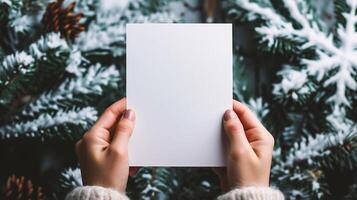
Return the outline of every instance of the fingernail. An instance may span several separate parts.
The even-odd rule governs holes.
[[[127,110],[126,110],[124,114],[124,118],[131,120],[129,121],[134,121],[135,117],[135,114],[133,110],[129,109]]]
[[[232,119],[237,118],[237,116],[235,112],[231,110],[227,110],[224,115],[224,120],[227,121]]]

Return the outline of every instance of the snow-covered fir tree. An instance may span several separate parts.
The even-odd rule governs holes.
[[[357,50],[357,0],[223,0],[217,1],[215,21],[233,23],[238,34],[234,41],[234,98],[246,103],[257,115],[275,137],[276,143],[273,160],[271,183],[283,191],[288,199],[357,199],[357,177]],[[125,95],[125,25],[131,22],[139,23],[156,22],[166,23],[187,22],[173,7],[178,5],[194,12],[201,8],[202,1],[154,0],[0,0],[0,163],[0,184],[12,173],[29,175],[33,182],[44,186],[46,195],[61,200],[66,193],[74,187],[82,185],[80,173],[74,154],[73,145],[80,138],[106,106]],[[134,199],[212,199],[220,193],[218,179],[210,169],[184,168],[141,168],[135,176],[130,178],[128,184],[128,195]],[[251,44],[249,50],[243,45],[248,38]],[[240,32],[250,33],[241,38]],[[74,23],[66,24],[69,18]],[[247,35],[255,35],[250,40]],[[63,28],[67,25],[71,31]]]
[[[265,66],[273,81],[262,95],[267,107],[267,115],[262,118],[265,124],[275,137],[276,142],[272,170],[272,183],[282,190],[288,199],[351,199],[356,198],[352,188],[356,188],[357,178],[357,129],[356,125],[357,97],[357,65],[356,61],[357,17],[357,1],[353,0],[316,1],[306,0],[229,0],[224,2],[225,15],[238,26],[249,26],[249,30],[255,35],[254,39],[257,45],[256,52],[266,58],[274,58],[273,66]]]

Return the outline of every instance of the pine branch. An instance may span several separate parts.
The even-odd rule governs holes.
[[[31,28],[38,24],[36,20],[37,15],[41,12],[38,11],[44,6],[42,5],[46,3],[42,1],[22,0],[1,0],[0,3],[0,45],[7,54],[15,53],[17,49],[23,50],[22,45],[27,43],[29,40],[29,35],[33,35],[36,30],[31,31],[31,33],[27,33]],[[25,41],[22,41],[23,35],[26,31],[27,34]]]
[[[310,17],[311,16],[309,7],[305,1],[283,0],[284,7],[290,12],[291,20],[285,18],[281,12],[266,6],[266,3],[262,4],[253,1],[245,0],[236,0],[236,7],[250,12],[250,16],[254,17],[253,21],[259,19],[266,22],[255,28],[256,32],[262,39],[262,43],[268,48],[273,50],[279,47],[286,49],[283,45],[278,44],[281,38],[288,39],[294,46],[298,45],[300,58],[301,62],[299,64],[308,75],[315,76],[318,81],[322,81],[325,76],[330,78],[323,82],[325,87],[332,85],[336,86],[336,92],[331,96],[330,101],[337,107],[340,105],[347,106],[351,106],[346,96],[346,92],[349,90],[357,91],[357,84],[355,74],[357,63],[354,58],[356,53],[355,47],[357,42],[357,35],[356,28],[357,16],[355,11],[357,7],[356,1],[345,1],[348,8],[348,12],[342,15],[346,22],[345,26],[340,24],[335,35],[323,31],[326,31],[319,26],[317,21]],[[329,77],[332,70],[337,72]]]
[[[347,194],[344,198],[346,200],[353,200],[357,199],[357,183],[354,184],[349,187],[349,190]]]
[[[42,140],[56,136],[59,138],[68,139],[75,139],[81,136],[86,129],[96,120],[97,116],[97,112],[94,108],[90,107],[86,107],[84,108],[74,109],[67,111],[59,109],[52,114],[45,113],[40,115],[35,119],[30,121],[16,122],[0,127],[0,137],[2,140],[6,139],[19,138],[21,137],[38,138]],[[67,135],[62,135],[65,133]]]
[[[239,22],[252,22],[260,21],[260,23],[262,22],[258,15],[255,15],[257,14],[253,12],[249,12],[249,10],[240,8],[237,4],[238,2],[235,0],[229,0],[225,2],[224,3],[224,7],[226,10],[228,17],[232,20]],[[263,7],[272,9],[274,8],[272,3],[268,0],[253,0],[250,2],[255,3],[260,5]]]
[[[297,102],[302,105],[306,103],[310,96],[316,91],[316,87],[313,81],[309,80],[308,74],[305,70],[300,71],[296,70],[290,66],[284,66],[286,67],[277,74],[282,78],[281,83],[275,84],[272,92],[277,100],[282,103],[285,101],[289,101],[286,105],[291,102]]]
[[[176,174],[177,186],[173,189],[176,189],[170,199],[176,198],[179,199],[193,199],[191,200],[198,199],[215,199],[221,192],[219,185],[218,177],[216,176],[210,168],[175,168]]]
[[[83,186],[81,174],[80,168],[78,167],[76,168],[69,168],[65,170],[61,174],[59,181],[62,188],[71,190],[77,187]]]
[[[16,17],[21,15],[21,9],[22,5],[23,5],[21,0],[0,0],[0,24],[2,25],[6,25],[8,21],[9,21],[12,19],[16,18]]]
[[[96,10],[100,8],[99,7],[101,2],[100,0],[80,0],[76,2],[76,6],[74,11],[77,13],[79,10],[82,14],[83,12],[84,18],[86,18],[88,20],[92,20],[95,15]]]
[[[36,42],[30,45],[29,49],[24,52],[16,52],[15,54],[5,57],[0,66],[0,105],[4,110],[11,108],[10,104],[14,102],[14,98],[24,93],[24,91],[35,91],[44,86],[51,86],[46,82],[51,79],[54,84],[53,75],[59,75],[64,72],[65,63],[70,51],[65,41],[60,39],[58,35],[54,34],[48,34],[40,39]]]
[[[334,6],[334,12],[336,19],[335,25],[335,29],[338,29],[340,25],[345,26],[346,24],[346,20],[344,16],[344,13],[347,13],[349,11],[349,7],[346,0],[333,0]]]
[[[132,196],[136,199],[158,199],[165,198],[163,199],[169,198],[170,194],[172,194],[175,182],[174,178],[175,176],[175,172],[173,169],[165,168],[141,168],[137,174],[133,177],[133,181],[135,186],[135,192],[129,193],[129,196]]]
[[[130,3],[129,8],[132,9],[138,10],[145,15],[148,15],[152,13],[156,13],[164,11],[163,10],[163,8],[167,7],[169,3],[177,1],[180,1],[178,0],[135,0],[131,2]]]
[[[9,55],[4,58],[0,69],[0,88],[2,89],[8,86],[9,85],[11,80],[19,73],[25,74],[26,73],[30,73],[34,71],[34,63],[35,59],[30,55],[25,52],[16,52],[15,54]]]
[[[128,8],[120,9],[107,10],[103,11],[99,10],[96,14],[95,20],[89,25],[88,30],[80,35],[76,42],[76,43],[84,54],[86,56],[100,55],[113,54],[114,57],[121,56],[125,55],[125,46],[126,42],[125,35],[125,27],[127,23],[145,23],[152,22],[150,23],[159,22],[161,23],[166,22],[170,23],[178,21],[178,19],[173,13],[159,10],[155,12],[144,12],[142,7],[135,4],[139,2],[139,4],[146,2],[144,1],[130,2]]]
[[[79,105],[86,106],[92,104],[96,98],[102,96],[105,91],[116,88],[117,84],[120,79],[119,73],[116,69],[114,65],[107,68],[98,63],[88,68],[87,72],[80,74],[74,78],[70,78],[66,80],[57,88],[43,94],[39,98],[32,102],[27,105],[22,111],[20,115],[16,116],[17,120],[23,117],[32,118],[43,113],[54,112],[59,109],[67,109],[74,105]]]
[[[275,165],[272,169],[271,177],[275,181],[273,181],[276,185],[285,195],[289,199],[323,199],[327,197],[330,193],[326,183],[326,177],[324,173],[320,170],[316,168],[310,169],[302,169],[298,167],[292,169],[288,169],[278,168]]]
[[[265,117],[266,117],[269,112],[268,104],[265,102],[262,101],[264,100],[260,97],[256,98],[253,98],[249,99],[248,103],[248,107],[254,112],[261,122],[262,121],[263,121]]]
[[[345,123],[344,128],[337,128],[336,132],[332,132],[327,134],[319,134],[314,137],[310,136],[306,138],[302,138],[300,142],[296,142],[294,145],[286,155],[282,155],[279,147],[274,154],[275,159],[272,171],[272,178],[276,184],[286,192],[290,196],[296,198],[297,193],[303,198],[307,198],[313,196],[320,198],[324,195],[328,195],[329,191],[327,187],[324,172],[321,170],[327,168],[334,169],[341,168],[342,170],[347,169],[354,169],[357,164],[356,154],[357,150],[357,127],[351,122]]]
[[[330,160],[328,158],[334,158],[337,151],[342,151],[346,153],[345,159],[349,160],[348,162],[352,162],[353,166],[357,164],[354,157],[353,153],[357,150],[357,129],[355,125],[345,125],[350,127],[340,130],[335,130],[337,131],[332,133],[326,134],[319,134],[314,137],[310,136],[303,138],[299,143],[295,143],[294,146],[287,155],[284,162],[283,161],[280,165],[287,168],[291,168],[298,165],[298,163],[303,163],[308,166],[313,165],[327,165]]]
[[[241,56],[236,56],[240,53],[239,52],[235,52],[234,54],[233,61],[233,73],[235,77],[235,79],[233,81],[233,94],[234,98],[240,101],[244,101],[249,98],[250,98],[251,94],[246,94],[251,90],[247,88],[247,81],[248,83],[247,76],[248,78],[246,70],[245,61],[243,57]]]

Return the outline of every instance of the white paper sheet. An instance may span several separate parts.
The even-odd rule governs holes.
[[[224,136],[222,132],[222,117],[226,109],[232,108],[232,24],[128,24],[127,30],[127,107],[136,110],[136,126],[129,144],[129,166],[225,166],[224,145]]]

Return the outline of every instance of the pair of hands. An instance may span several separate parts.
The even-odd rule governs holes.
[[[128,143],[134,128],[135,122],[135,114],[133,110],[126,110],[126,99],[125,98],[116,102],[106,109],[98,120],[76,145],[76,150],[80,165],[84,185],[95,185],[115,189],[123,193],[125,192],[129,173],[128,156]],[[274,140],[272,136],[264,127],[250,110],[244,105],[234,99],[233,104],[233,110],[227,110],[223,117],[223,125],[228,139],[227,164],[227,168],[215,168],[214,171],[220,177],[222,190],[227,190],[237,187],[262,186],[269,186],[269,178]]]

